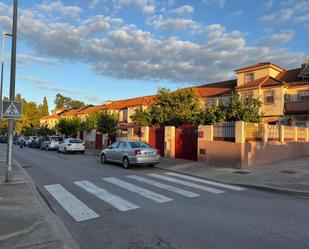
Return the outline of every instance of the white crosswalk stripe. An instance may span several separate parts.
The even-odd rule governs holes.
[[[78,181],[74,182],[74,183],[88,192],[94,195],[100,199],[106,202],[117,209],[121,211],[128,211],[130,210],[139,208],[139,206],[132,203],[116,195],[115,195],[104,189],[99,187],[88,181],[84,180],[85,181]]]
[[[52,185],[46,185],[44,186],[46,189],[56,200],[76,221],[83,221],[99,217],[99,215],[87,206],[59,184],[54,184]]]
[[[171,176],[181,177],[179,178],[181,178],[198,182],[204,183],[210,185],[216,186],[233,190],[240,191],[245,190],[245,188],[240,187],[227,184],[219,183],[220,182],[215,182],[207,180],[194,177],[193,177],[186,175],[181,174],[172,172],[167,172],[169,173],[164,173]]]
[[[140,182],[146,183],[159,188],[174,192],[187,197],[196,197],[200,196],[199,194],[189,191],[179,188],[169,185],[165,184],[155,181],[142,177],[135,175],[129,175],[128,178],[133,179]]]
[[[166,176],[153,173],[149,174],[146,175],[153,177],[167,181],[175,183],[186,186],[202,190],[207,191],[212,193],[217,194],[225,193],[226,192],[218,189],[217,189],[201,185],[193,183],[187,181],[181,180],[175,178],[169,177]]]
[[[105,178],[101,178],[104,180],[108,182],[118,186],[127,190],[138,194],[144,197],[152,200],[159,203],[167,202],[172,200],[174,200],[170,198],[160,194],[154,192],[147,189],[143,188],[140,187],[125,181],[119,179],[114,177],[109,177]]]

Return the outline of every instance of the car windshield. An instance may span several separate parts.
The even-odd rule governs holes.
[[[131,147],[134,148],[151,148],[148,144],[141,142],[130,142]]]
[[[83,143],[81,140],[77,139],[71,139],[70,138],[69,143],[77,143],[75,144]]]

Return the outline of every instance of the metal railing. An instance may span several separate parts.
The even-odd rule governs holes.
[[[235,140],[235,122],[226,122],[222,123],[214,123],[214,140],[217,141],[230,141],[234,142]]]
[[[279,126],[275,125],[267,125],[267,129],[268,141],[278,141],[280,140],[279,133]]]
[[[262,127],[259,123],[251,123],[247,122],[246,124],[245,122],[245,137],[247,142],[252,141],[262,141],[263,132]]]

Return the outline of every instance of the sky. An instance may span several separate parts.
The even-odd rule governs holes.
[[[255,63],[269,61],[287,69],[299,67],[309,56],[309,0],[186,0],[81,0],[77,1],[67,0],[45,1],[19,0],[17,47],[17,60],[16,93],[21,93],[24,98],[40,103],[46,95],[51,110],[54,106],[53,101],[57,93],[92,104],[101,104],[108,100],[114,100],[155,94],[159,86],[174,90],[178,88],[208,83],[235,78],[235,69]],[[12,0],[1,0],[0,5],[0,32],[11,32],[12,18]],[[9,84],[11,39],[6,36],[5,43],[5,68],[4,95],[8,95]]]

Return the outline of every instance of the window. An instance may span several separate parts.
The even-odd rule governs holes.
[[[254,80],[254,73],[248,73],[250,74],[245,74],[245,83],[250,82],[250,81]]]
[[[84,142],[79,139],[71,139],[70,138],[69,143],[75,143],[80,144],[78,143],[82,143]]]
[[[117,148],[119,144],[119,142],[115,142],[110,146],[113,148]]]
[[[131,147],[134,148],[149,148],[151,147],[147,144],[142,142],[130,142]]]
[[[264,100],[265,104],[273,104],[274,102],[274,92],[270,91],[271,92],[266,92],[265,95],[265,102]]]
[[[120,142],[119,147],[118,145],[118,149],[125,149],[127,146],[126,142]]]
[[[299,101],[309,101],[309,91],[308,90],[306,91],[301,91],[298,93],[298,97]]]

